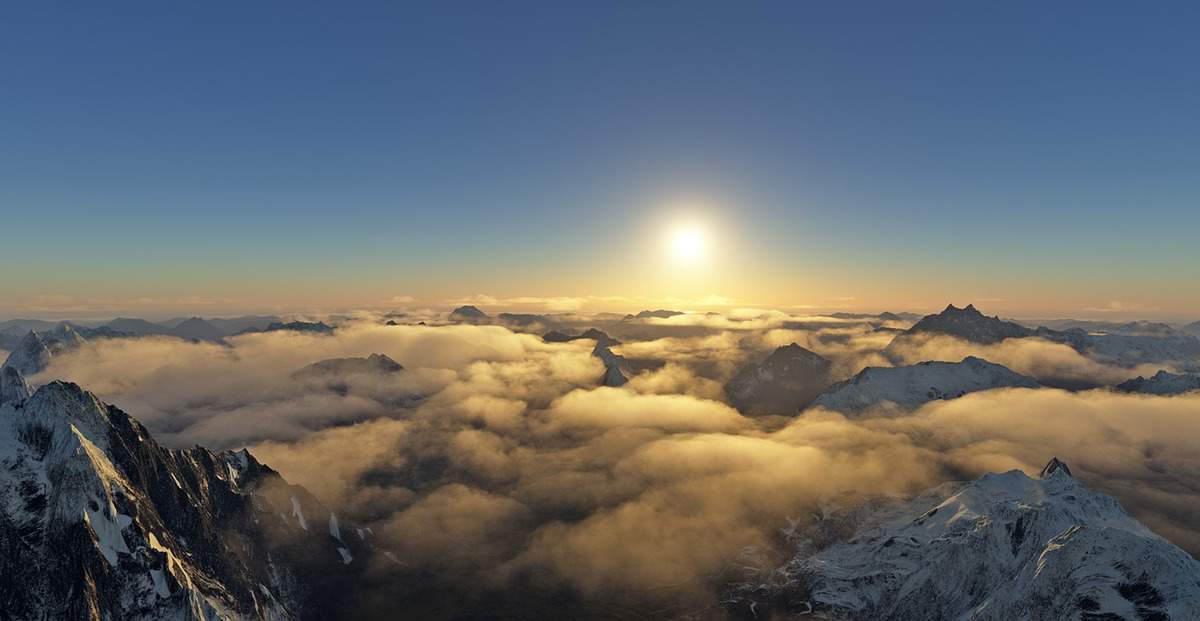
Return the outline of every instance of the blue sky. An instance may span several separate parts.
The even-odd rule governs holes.
[[[473,295],[696,298],[711,294],[754,305],[917,307],[987,298],[998,312],[1080,314],[1108,309],[1150,315],[1200,315],[1199,114],[1200,6],[1168,3],[860,3],[848,8],[806,2],[737,6],[727,3],[429,3],[261,3],[227,5],[26,3],[5,8],[0,35],[0,215],[11,228],[0,244],[7,270],[0,314],[144,304],[164,312],[200,301],[231,309],[370,305],[400,295],[431,303]],[[693,273],[661,264],[659,229],[680,210],[699,213],[721,254]]]

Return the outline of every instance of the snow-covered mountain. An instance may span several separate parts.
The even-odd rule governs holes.
[[[973,392],[1004,387],[1036,388],[1040,385],[1033,379],[1015,372],[1001,365],[971,356],[957,363],[933,361],[900,367],[868,367],[849,379],[833,385],[811,404],[849,414],[855,414],[877,407],[884,411],[905,411],[912,410],[929,401],[951,399]]]
[[[64,323],[54,328],[41,333],[31,330],[20,340],[5,361],[3,366],[16,368],[22,375],[29,376],[40,372],[48,366],[52,357],[77,348],[86,341],[71,325]]]
[[[879,501],[845,511],[825,511],[809,527],[793,530],[798,553],[776,573],[773,583],[757,585],[735,605],[742,610],[754,606],[757,618],[774,618],[771,613],[811,613],[813,618],[846,619],[1076,620],[1080,621],[1200,619],[1200,562],[1130,517],[1112,497],[1091,491],[1072,476],[1063,462],[1053,459],[1036,479],[1017,471],[986,475],[972,483],[943,485],[911,500]]]
[[[1140,376],[1117,385],[1117,389],[1126,392],[1161,395],[1173,395],[1200,390],[1200,374],[1174,374],[1161,370],[1149,379]]]
[[[4,619],[273,619],[318,619],[336,616],[339,596],[369,559],[368,533],[340,526],[337,517],[303,489],[291,485],[245,451],[214,453],[203,448],[172,450],[161,448],[137,421],[73,384],[54,381],[25,398],[5,396],[0,408],[0,584]],[[6,369],[5,386],[14,378]]]
[[[766,414],[794,415],[810,403],[830,385],[831,361],[793,342],[792,344],[778,348],[760,363],[750,363],[743,366],[726,384],[725,390],[730,403],[745,414],[757,415]]]

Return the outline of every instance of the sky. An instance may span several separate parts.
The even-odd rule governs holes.
[[[502,3],[133,3],[65,5],[49,2],[6,6],[0,24],[0,245],[0,316],[166,315],[481,303],[494,307],[564,310],[634,310],[643,305],[932,310],[953,302],[1007,315],[1200,319],[1200,209],[1196,209],[1200,160],[1199,6],[1181,3],[851,3]],[[687,262],[672,254],[679,231],[695,231],[704,248]]]

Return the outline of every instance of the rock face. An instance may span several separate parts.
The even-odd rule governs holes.
[[[5,619],[316,619],[337,617],[339,596],[371,556],[366,543],[342,536],[335,516],[302,488],[292,486],[245,451],[214,453],[201,447],[174,451],[160,447],[136,420],[71,383],[49,382],[27,398],[0,403],[0,598]]]
[[[1160,371],[1148,379],[1140,376],[1117,385],[1118,390],[1125,392],[1160,395],[1173,395],[1200,390],[1200,375],[1194,374],[1174,374],[1164,371]]]
[[[916,334],[929,333],[950,335],[974,343],[988,344],[997,343],[1008,338],[1018,338],[1032,336],[1035,331],[1016,323],[1004,321],[996,317],[985,316],[970,304],[960,310],[951,303],[941,313],[924,317],[909,329],[905,334]]]
[[[809,404],[830,385],[830,372],[832,364],[829,360],[793,342],[777,349],[761,363],[751,363],[743,366],[724,387],[730,403],[745,414],[756,415],[772,414],[794,415]]]
[[[811,611],[816,618],[917,620],[930,619],[1132,620],[1200,618],[1200,563],[1132,518],[1111,497],[1091,491],[1073,477],[1066,465],[1054,458],[1035,480],[1018,471],[987,475],[966,485],[945,485],[908,501],[884,501],[845,513],[826,514],[796,539],[800,553],[780,570],[783,578],[771,600],[756,611],[760,618],[773,618],[771,606]]]
[[[912,410],[929,401],[951,399],[973,392],[1005,387],[1038,388],[1039,384],[1031,378],[1014,372],[1006,367],[974,357],[968,357],[959,362],[924,362],[916,365],[890,368],[868,367],[850,379],[833,385],[811,404],[849,414],[857,414],[873,408],[885,411],[900,413]]]

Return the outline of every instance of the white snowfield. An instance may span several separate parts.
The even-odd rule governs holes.
[[[919,620],[924,619],[1143,620],[1200,619],[1200,564],[1183,550],[1151,532],[1124,511],[1112,497],[1088,490],[1058,461],[1053,459],[1039,479],[1017,471],[987,475],[944,496],[946,485],[912,500],[887,503],[871,512],[852,528],[853,535],[816,553],[800,554],[783,568],[796,591],[805,591],[818,618]]]
[[[925,362],[910,366],[896,367],[868,367],[850,379],[832,386],[812,403],[813,407],[822,407],[848,414],[858,414],[874,408],[881,412],[902,413],[931,401],[957,398],[969,393],[1005,387],[1020,388],[1038,388],[1039,384],[1031,378],[1012,371],[1006,367],[975,357],[968,357],[959,362]]]

